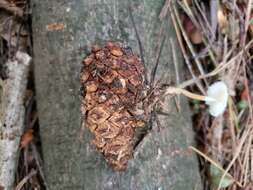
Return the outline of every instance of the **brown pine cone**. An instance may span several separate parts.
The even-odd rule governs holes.
[[[128,160],[131,159],[133,152],[135,128],[144,125],[143,121],[138,120],[135,114],[136,107],[138,103],[140,104],[144,87],[143,82],[144,67],[137,56],[114,43],[108,42],[105,47],[94,46],[90,54],[82,62],[83,66],[80,77],[81,84],[85,92],[82,101],[81,108],[82,116],[86,126],[94,135],[93,142],[97,148],[98,151],[102,153],[109,164],[116,170],[125,170],[127,167]]]

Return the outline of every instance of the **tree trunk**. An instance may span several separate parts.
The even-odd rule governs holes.
[[[175,190],[194,189],[201,189],[197,157],[187,149],[193,142],[193,134],[188,106],[186,100],[181,97],[180,112],[176,109],[174,101],[167,99],[164,106],[169,115],[158,115],[161,126],[159,131],[157,125],[153,124],[152,129],[144,138],[136,150],[133,159],[129,162],[128,169],[124,172],[115,172],[107,164],[103,158],[90,143],[91,133],[85,128],[83,138],[79,138],[81,131],[80,103],[79,90],[80,86],[79,81],[80,63],[92,44],[102,44],[107,41],[115,41],[131,47],[135,53],[140,54],[138,42],[129,10],[132,12],[133,18],[142,43],[145,63],[149,74],[155,63],[159,48],[159,43],[165,34],[165,39],[159,62],[156,79],[164,76],[164,82],[175,81],[174,67],[172,55],[171,41],[175,41],[175,49],[180,73],[182,74],[184,69],[181,56],[176,41],[175,33],[168,16],[161,22],[158,17],[164,3],[164,0],[140,0],[132,1],[129,9],[130,1],[122,0],[89,0],[65,1],[48,0],[44,1],[33,0],[33,21],[35,64],[35,72],[37,96],[41,135],[43,150],[45,173],[49,189],[68,189],[107,190],[171,189]]]

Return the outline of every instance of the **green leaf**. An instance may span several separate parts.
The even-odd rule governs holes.
[[[220,187],[223,188],[230,186],[234,181],[234,180],[229,174],[225,175],[222,181],[221,180],[223,173],[224,175],[224,171],[219,168],[218,168],[212,164],[210,166],[210,173],[212,181],[212,185],[215,185],[213,186],[218,187],[220,183]],[[219,182],[221,181],[221,183]]]
[[[249,22],[249,24],[253,24],[253,18],[251,18]]]
[[[240,110],[244,109],[248,107],[248,102],[244,100],[242,100],[238,102],[237,106],[239,110]]]
[[[200,101],[198,100],[192,100],[193,108],[194,112],[197,113],[199,112],[200,108]]]

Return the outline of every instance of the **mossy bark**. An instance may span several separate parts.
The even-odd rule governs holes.
[[[79,138],[81,131],[80,103],[79,90],[80,86],[79,81],[80,63],[93,43],[103,44],[107,40],[119,42],[132,48],[134,52],[140,53],[134,28],[128,12],[131,10],[143,46],[145,63],[149,74],[156,60],[159,42],[162,37],[161,32],[166,36],[158,67],[157,79],[164,75],[164,82],[168,83],[175,80],[174,67],[170,39],[174,40],[180,74],[184,69],[176,40],[175,32],[168,16],[161,22],[158,17],[164,2],[163,0],[137,0],[133,1],[119,0],[78,0],[74,1],[64,0],[60,1],[54,0],[47,0],[43,1],[33,0],[34,59],[37,96],[41,135],[42,139],[45,172],[49,189],[72,189],[103,190],[116,189],[120,190],[159,189],[171,189],[175,190],[192,189],[201,189],[197,157],[187,149],[193,142],[193,135],[187,102],[182,98],[181,103],[181,112],[177,110],[173,100],[165,100],[165,108],[170,115],[158,115],[162,127],[158,132],[158,127],[154,124],[151,131],[146,135],[137,149],[133,158],[129,163],[128,169],[124,172],[115,172],[108,166],[103,158],[90,143],[91,135],[88,130],[84,129],[83,138]],[[47,26],[53,23],[64,23],[64,27],[59,30],[50,30]],[[132,9],[129,8],[130,1]]]

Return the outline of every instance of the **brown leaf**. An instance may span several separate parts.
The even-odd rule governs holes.
[[[240,96],[241,98],[241,100],[243,100],[247,101],[248,100],[248,96],[249,94],[247,88],[245,88],[242,92]]]
[[[196,26],[195,27],[192,21],[191,21],[189,17],[182,15],[183,22],[185,30],[190,39],[190,41],[194,44],[199,44],[203,42],[203,36],[200,30],[197,29]]]
[[[198,30],[193,31],[190,35],[189,34],[190,39],[193,44],[201,44],[203,41],[203,37],[202,33]]]
[[[33,129],[29,129],[22,135],[21,139],[20,144],[21,149],[27,146],[34,138],[34,133],[33,135],[34,131]]]
[[[189,17],[185,15],[181,15],[181,19],[183,20],[183,25],[187,34],[188,34],[194,31],[195,29],[196,31],[196,28],[193,23]]]
[[[249,27],[249,31],[252,38],[253,36],[253,24],[250,24]]]
[[[0,186],[0,190],[4,190],[4,188],[1,184]]]
[[[186,2],[190,7],[193,3],[192,0],[186,0]]]
[[[249,28],[250,29],[248,29],[251,36],[252,38],[253,36],[253,22],[252,24],[253,17],[253,13],[251,13],[250,21]]]

